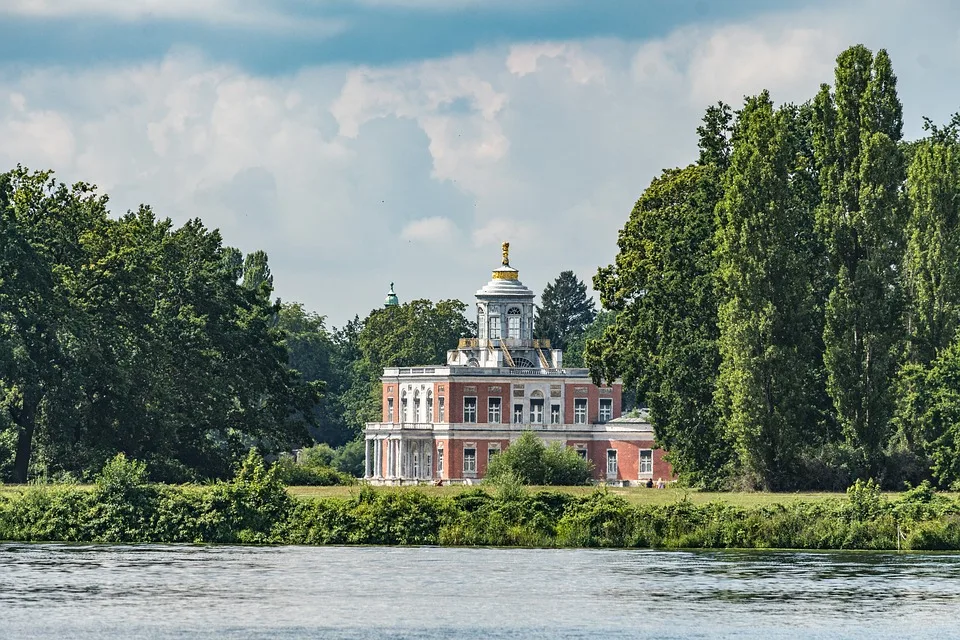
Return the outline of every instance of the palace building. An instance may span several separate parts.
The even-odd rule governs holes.
[[[442,481],[454,483],[483,479],[489,461],[525,431],[533,431],[548,444],[558,441],[594,463],[594,479],[616,484],[636,484],[659,478],[672,479],[672,468],[663,458],[663,451],[654,447],[652,427],[646,417],[622,417],[621,382],[606,386],[593,385],[587,369],[563,367],[563,353],[544,340],[533,339],[535,294],[520,282],[517,270],[509,265],[509,244],[504,242],[501,266],[493,271],[491,280],[476,293],[478,337],[461,339],[457,349],[448,352],[446,363],[426,363],[422,366],[384,369],[382,380],[382,420],[366,424],[366,478],[370,483],[393,484]],[[392,285],[384,306],[399,304]]]

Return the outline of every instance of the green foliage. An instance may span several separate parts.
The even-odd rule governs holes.
[[[567,349],[571,342],[582,335],[587,327],[595,318],[597,314],[593,299],[587,296],[586,284],[579,279],[572,271],[562,271],[554,281],[546,285],[541,295],[541,303],[536,309],[534,333],[535,337],[549,339],[553,349]]]
[[[612,380],[622,375],[626,389],[634,389],[648,405],[658,443],[668,451],[675,470],[691,484],[717,485],[733,452],[719,430],[714,399],[719,359],[717,344],[717,295],[714,210],[721,194],[720,176],[714,164],[667,170],[644,191],[619,236],[619,252],[613,265],[600,269],[594,279],[594,287],[600,294],[603,307],[617,314],[614,322],[604,330],[602,338],[587,342],[585,360],[596,380]]]
[[[340,472],[330,466],[295,460],[290,456],[283,456],[274,463],[274,467],[278,476],[285,485],[292,486],[325,486],[348,485],[356,483],[354,476]]]
[[[863,448],[874,469],[888,437],[892,406],[892,382],[897,369],[897,355],[903,338],[902,297],[898,267],[902,254],[904,221],[902,199],[904,160],[898,144],[902,136],[902,111],[889,57],[883,49],[874,56],[860,44],[845,51],[838,57],[834,91],[824,84],[814,102],[813,136],[822,200],[817,210],[817,230],[826,247],[832,286],[826,305],[824,337],[827,386],[839,423],[849,444]]]
[[[385,367],[402,367],[446,362],[446,352],[456,347],[460,338],[474,335],[476,327],[463,316],[466,306],[458,300],[442,300],[436,303],[421,299],[395,306],[373,310],[365,320],[356,319],[340,332],[337,340],[354,359],[342,365],[350,371],[350,387],[342,399],[348,425],[356,435],[360,433],[365,423],[380,420],[382,416],[382,392],[380,378]]]
[[[489,464],[485,478],[493,484],[508,485],[515,482],[528,485],[560,485],[569,486],[586,484],[592,476],[592,465],[572,449],[556,442],[547,447],[539,437],[532,432],[525,432],[503,452],[497,455]]]
[[[247,257],[246,273],[236,250],[223,246],[219,233],[193,220],[176,229],[169,220],[158,219],[147,206],[115,219],[107,215],[106,198],[82,182],[70,187],[55,182],[49,173],[32,173],[20,167],[0,177],[0,320],[0,431],[17,433],[11,479],[25,481],[29,475],[84,474],[94,471],[121,451],[149,463],[158,476],[169,480],[226,476],[251,442],[273,452],[302,442],[320,389],[304,382],[288,368],[283,333],[274,325],[278,307],[270,302],[270,271],[262,251]]]
[[[337,449],[336,454],[332,462],[333,467],[343,474],[347,474],[354,477],[361,477],[364,475],[365,453],[365,442],[363,438],[359,438],[343,445]]]
[[[883,512],[887,505],[881,493],[880,486],[872,478],[865,482],[859,478],[852,486],[847,489],[847,496],[849,500],[852,516],[855,520],[862,521],[874,519]]]
[[[609,326],[613,325],[616,319],[616,313],[607,311],[600,311],[592,322],[588,324],[581,334],[574,337],[567,343],[563,356],[564,367],[573,368],[586,367],[585,354],[588,342],[592,341],[597,342],[602,340],[604,333]]]
[[[718,205],[717,255],[720,286],[719,329],[720,369],[717,398],[723,428],[737,455],[737,465],[762,488],[774,489],[792,485],[802,440],[814,436],[809,426],[817,424],[817,362],[822,354],[817,348],[813,273],[816,253],[810,242],[813,230],[813,204],[805,196],[803,173],[810,169],[802,152],[803,140],[797,138],[797,111],[786,106],[776,112],[767,92],[747,100],[737,122],[729,168],[724,179],[724,196]]]
[[[236,542],[247,543],[265,543],[275,540],[274,528],[284,525],[294,505],[275,467],[267,469],[262,457],[256,449],[251,449],[232,482],[218,485],[214,493],[214,503],[224,512],[225,522]]]
[[[336,450],[328,444],[324,443],[320,443],[315,445],[301,449],[298,456],[298,462],[311,466],[324,467],[331,467],[336,456]]]

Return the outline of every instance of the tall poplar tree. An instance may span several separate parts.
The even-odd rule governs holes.
[[[812,268],[814,258],[810,244],[813,221],[812,210],[802,188],[796,194],[791,179],[797,172],[798,157],[797,128],[792,125],[798,111],[790,106],[776,112],[766,91],[747,100],[738,118],[730,164],[724,180],[724,195],[717,207],[718,280],[720,284],[719,327],[720,371],[717,394],[723,430],[736,449],[739,466],[763,489],[785,489],[795,470],[803,434],[815,425],[816,376],[810,362],[818,355],[809,331],[813,325]]]
[[[960,442],[956,408],[952,406],[956,395],[956,372],[960,324],[960,141],[957,136],[960,117],[954,116],[953,121],[943,129],[927,123],[929,136],[916,144],[908,172],[908,191],[910,206],[903,271],[906,292],[908,299],[906,360],[899,374],[895,423],[898,443],[908,450],[930,456],[934,474],[941,482],[948,485],[958,479],[957,464],[952,462]]]
[[[817,212],[817,229],[827,249],[832,286],[826,306],[824,337],[828,390],[847,443],[862,450],[870,464],[875,464],[889,434],[892,383],[897,367],[897,353],[903,341],[901,292],[898,271],[903,245],[903,211],[901,195],[905,164],[898,143],[902,136],[902,109],[889,56],[883,49],[874,56],[861,44],[845,50],[837,59],[834,91],[824,84],[814,102],[814,146],[822,190],[822,202]]]
[[[954,339],[960,324],[960,144],[955,140],[936,141],[928,138],[917,146],[908,173],[908,186],[910,213],[907,225],[904,276],[909,299],[908,326],[911,361],[927,364]]]

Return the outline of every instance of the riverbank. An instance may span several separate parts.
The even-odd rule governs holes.
[[[795,549],[927,549],[960,550],[960,500],[923,486],[893,497],[881,493],[875,485],[859,483],[843,497],[808,494],[722,494],[718,500],[704,494],[683,494],[678,490],[629,490],[624,495],[611,488],[531,489],[510,485],[494,487],[377,489],[366,487],[316,490],[296,497],[257,459],[250,459],[232,482],[209,485],[170,486],[146,483],[143,469],[121,459],[109,464],[93,487],[47,485],[6,491],[0,497],[0,540],[25,541],[212,543],[430,545],[475,545],[545,547],[601,547]],[[670,497],[667,503],[642,502]]]
[[[755,492],[706,492],[680,487],[669,486],[662,490],[639,487],[605,487],[609,494],[621,497],[632,505],[666,505],[685,500],[698,505],[719,502],[742,507],[755,507],[836,499],[845,500],[847,495],[842,492],[807,492],[785,493]],[[287,491],[294,499],[351,499],[358,496],[362,485],[343,486],[287,486]],[[466,492],[475,491],[478,486],[492,489],[485,485],[446,485],[439,487],[431,485],[414,486],[371,486],[372,490],[381,493],[392,493],[416,491],[435,498],[451,498]],[[576,496],[587,496],[597,490],[597,486],[526,486],[525,491],[535,493],[539,491],[558,492]],[[34,485],[0,485],[0,497],[14,498]],[[69,485],[80,491],[93,491],[97,485],[91,484]],[[897,492],[885,492],[883,496],[890,500],[897,500],[901,494]],[[958,493],[939,494],[951,498],[960,497]],[[186,489],[192,485],[183,485]]]

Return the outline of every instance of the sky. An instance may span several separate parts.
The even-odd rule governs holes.
[[[705,108],[719,99],[738,107],[746,96],[768,89],[776,102],[804,102],[833,77],[834,58],[846,47],[858,43],[889,50],[899,81],[907,139],[921,136],[923,115],[943,123],[960,105],[960,3],[945,0],[237,0],[0,0],[0,171],[17,166],[54,170],[61,181],[96,183],[117,216],[144,203],[179,224],[198,216],[231,246],[268,252],[278,297],[302,303],[335,327],[380,305],[392,281],[401,300],[457,298],[469,304],[500,261],[500,242],[511,242],[511,261],[525,284],[538,293],[563,270],[572,270],[589,284],[598,267],[614,261],[618,233],[643,189],[664,169],[696,160],[696,129]]]

